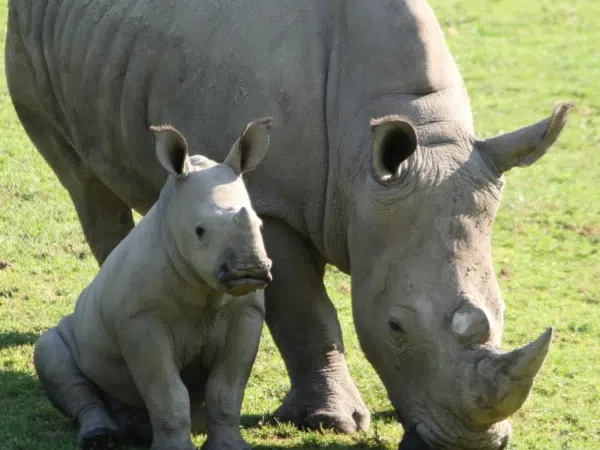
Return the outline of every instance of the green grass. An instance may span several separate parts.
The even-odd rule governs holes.
[[[494,260],[507,305],[505,343],[509,349],[525,343],[551,324],[556,330],[556,337],[549,357],[525,406],[513,417],[514,437],[510,449],[600,449],[600,88],[600,30],[596,21],[600,14],[600,3],[589,0],[500,0],[473,2],[466,0],[432,0],[433,4],[470,91],[478,133],[484,137],[523,126],[546,116],[557,99],[577,102],[564,135],[549,155],[528,170],[515,170],[507,175],[507,187],[494,232]],[[74,449],[75,429],[53,409],[42,394],[32,366],[32,347],[39,334],[69,312],[77,295],[95,274],[97,267],[84,240],[69,198],[24,134],[10,103],[4,77],[0,81],[0,449]],[[257,448],[395,449],[402,432],[389,413],[391,408],[382,386],[360,351],[352,325],[348,277],[329,269],[326,283],[343,325],[350,369],[374,417],[370,431],[346,437],[327,432],[302,432],[288,425],[262,425],[289,389],[284,367],[267,330],[262,337],[261,349],[244,399],[244,436]],[[0,0],[0,38],[4,41],[7,0]]]

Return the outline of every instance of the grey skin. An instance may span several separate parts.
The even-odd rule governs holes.
[[[558,104],[550,118],[514,132],[485,140],[476,139],[467,92],[434,14],[425,0],[330,0],[181,1],[103,0],[39,0],[35,2],[14,1],[10,2],[5,66],[11,97],[24,128],[70,194],[93,253],[100,263],[133,226],[131,208],[144,214],[157,197],[165,177],[155,159],[148,157],[149,123],[172,123],[184,132],[193,149],[215,158],[225,155],[222,136],[233,136],[245,117],[268,114],[279,118],[270,154],[246,179],[254,207],[264,221],[264,239],[273,262],[273,280],[265,291],[266,321],[286,364],[292,387],[275,414],[279,419],[314,428],[321,423],[346,433],[368,428],[370,415],[347,369],[339,320],[322,282],[327,262],[351,275],[355,326],[364,352],[381,377],[402,424],[423,442],[422,447],[497,449],[507,440],[511,430],[505,419],[520,407],[549,348],[550,330],[524,349],[501,353],[504,306],[491,259],[491,232],[504,184],[503,172],[533,163],[552,145],[565,123],[569,104]]]
[[[81,448],[106,448],[118,442],[151,443],[152,450],[193,450],[190,431],[207,428],[208,436],[203,449],[249,449],[240,433],[240,412],[244,391],[257,351],[264,321],[264,288],[272,278],[270,271],[271,261],[267,256],[260,229],[263,224],[253,209],[241,175],[260,163],[268,144],[268,120],[250,123],[233,147],[222,165],[199,155],[188,157],[186,141],[180,133],[168,126],[154,127],[157,158],[170,175],[157,202],[133,229],[108,256],[97,275],[78,298],[74,311],[41,336],[35,347],[34,358],[35,368],[51,402],[79,425],[78,443]]]

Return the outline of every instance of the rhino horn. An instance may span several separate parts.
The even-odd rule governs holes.
[[[561,102],[556,104],[550,117],[537,123],[506,134],[478,142],[478,146],[484,153],[495,168],[501,172],[505,172],[514,167],[522,167],[529,166],[542,157],[557,139],[566,124],[568,115],[573,106],[573,103]]]
[[[553,328],[549,328],[539,336],[536,340],[521,348],[508,353],[502,356],[509,361],[509,376],[514,379],[533,378],[539,371],[546,357],[549,350],[553,332]]]
[[[549,328],[534,341],[521,348],[505,353],[492,355],[484,364],[479,365],[478,378],[486,381],[487,389],[487,406],[494,417],[504,419],[516,412],[526,400],[532,387],[534,378],[540,369],[547,355],[549,350],[553,332],[552,328]]]
[[[483,344],[489,340],[491,328],[489,318],[485,311],[469,302],[465,302],[452,316],[451,329],[461,343],[466,344]]]

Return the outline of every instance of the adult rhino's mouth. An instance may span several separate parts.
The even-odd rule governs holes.
[[[397,407],[399,419],[407,431],[406,436],[400,444],[400,449],[499,450],[506,448],[511,434],[511,426],[506,419],[517,410],[527,398],[533,383],[533,379],[538,372],[548,352],[552,336],[552,328],[549,328],[534,341],[520,348],[507,352],[487,346],[481,346],[467,350],[459,356],[459,360],[464,362],[461,367],[461,383],[457,387],[457,394],[444,397],[445,403],[437,403],[433,401],[415,403],[403,406],[407,413],[403,416]],[[468,406],[458,401],[459,398],[470,398]],[[435,391],[428,399],[435,399]],[[456,405],[448,405],[454,400]]]
[[[508,445],[510,438],[510,426],[506,422],[507,427],[502,427],[502,430],[497,430],[491,433],[487,432],[477,433],[478,436],[470,432],[468,436],[462,436],[455,434],[444,436],[440,434],[441,430],[436,430],[421,423],[407,428],[401,442],[399,443],[398,450],[504,450]]]
[[[410,429],[406,430],[402,440],[399,444],[398,450],[430,450],[431,448],[421,437],[417,432],[415,428]]]

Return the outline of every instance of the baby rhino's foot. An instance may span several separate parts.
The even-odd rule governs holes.
[[[120,436],[119,429],[112,419],[107,415],[105,411],[99,409],[94,411],[87,411],[80,416],[80,428],[77,439],[78,446],[82,449],[93,449],[98,450],[114,448],[118,443]]]
[[[88,449],[101,450],[115,448],[119,440],[119,434],[117,429],[104,426],[97,427],[86,429],[81,429],[78,435],[78,446],[82,449]]]
[[[117,410],[112,410],[113,417],[119,428],[123,436],[123,442],[129,445],[137,446],[146,448],[150,447],[153,441],[153,436],[151,423],[147,411],[143,409],[128,408],[124,407]]]

